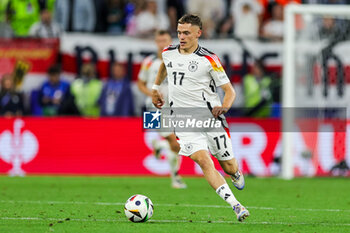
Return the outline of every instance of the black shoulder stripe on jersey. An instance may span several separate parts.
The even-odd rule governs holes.
[[[213,55],[214,53],[207,49],[203,47],[202,46],[202,50],[203,50],[208,53]]]
[[[194,52],[193,53],[197,54],[197,53],[202,47],[198,45],[198,46]]]
[[[194,53],[200,56],[208,56],[215,55],[214,53],[203,47],[201,47],[199,46]]]

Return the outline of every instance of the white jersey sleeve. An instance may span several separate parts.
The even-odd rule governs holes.
[[[225,84],[230,82],[230,81],[224,70],[223,66],[222,66],[220,61],[218,57],[213,53],[204,48],[200,48],[202,49],[196,53],[201,55],[205,57],[208,61],[209,71],[208,71],[210,75],[214,81],[215,82],[215,86],[218,87]]]

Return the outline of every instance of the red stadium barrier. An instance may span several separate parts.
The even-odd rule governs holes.
[[[0,173],[55,174],[143,175],[150,175],[154,174],[165,175],[170,171],[165,159],[156,160],[152,154],[150,143],[154,137],[158,137],[156,134],[142,131],[142,118],[102,118],[98,119],[76,118],[35,118],[7,119],[1,118],[0,123]],[[250,173],[261,176],[269,176],[278,171],[278,163],[273,162],[281,153],[280,133],[278,131],[280,121],[276,119],[263,120],[241,119],[229,119],[231,137],[235,154],[245,173]],[[297,175],[327,175],[333,166],[343,159],[350,161],[350,136],[344,132],[335,132],[329,129],[329,132],[318,133],[310,132],[296,134],[295,139],[298,145],[295,152],[295,170]],[[202,174],[200,170],[189,158],[183,158],[180,173],[186,175],[195,175]],[[312,148],[312,158],[308,158],[305,147]],[[347,130],[350,131],[350,122],[347,122]]]

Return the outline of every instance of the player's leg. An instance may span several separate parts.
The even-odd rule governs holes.
[[[225,179],[221,176],[217,170],[216,170],[207,150],[208,147],[206,135],[200,132],[181,132],[176,134],[179,138],[180,150],[179,154],[185,156],[189,157],[200,166],[204,174],[204,176],[210,185],[216,190],[221,186],[226,183]]]
[[[172,187],[175,188],[186,188],[187,186],[183,181],[181,177],[178,175],[179,167],[179,156],[178,154],[180,150],[180,146],[178,142],[177,141],[175,134],[171,133],[173,134],[168,135],[164,135],[165,139],[166,139],[169,145],[170,149],[168,152],[167,157],[169,163],[171,175],[172,183]]]
[[[200,166],[207,181],[221,198],[231,205],[237,216],[237,219],[240,221],[244,220],[249,214],[249,213],[237,200],[226,182],[224,178],[216,169],[213,162],[209,156],[208,152],[204,150],[200,150],[192,154],[190,158],[194,161]]]
[[[167,150],[170,149],[167,141],[162,139],[162,138],[158,136],[159,137],[154,138],[151,143],[152,143],[153,151],[154,156],[158,159],[160,158],[162,149],[163,150]]]
[[[180,155],[188,156],[195,162],[200,166],[203,172],[204,176],[210,185],[222,199],[229,203],[235,212],[239,221],[241,221],[247,216],[248,212],[236,199],[223,176],[217,171],[211,158],[208,151],[208,135],[205,133],[177,133],[177,136],[181,139],[179,140],[180,148]]]
[[[245,183],[243,174],[239,169],[238,163],[236,159],[234,158],[233,158],[229,160],[220,161],[219,159],[219,162],[221,166],[226,174],[230,175],[233,184],[237,189],[241,190],[245,187]]]
[[[198,151],[197,151],[191,155],[190,154],[190,158],[200,166],[203,172],[205,178],[213,189],[216,190],[221,186],[227,183],[226,182],[225,180],[222,176],[216,169],[212,160],[209,156],[208,152],[205,150],[200,150]]]
[[[244,177],[240,170],[237,162],[233,155],[232,144],[230,136],[226,131],[221,132],[211,132],[207,133],[209,148],[211,152],[218,160],[221,166],[226,174],[230,175],[233,184],[237,189],[241,190],[245,187]]]
[[[227,174],[229,174],[235,187],[241,190],[244,186],[244,179],[243,175],[237,176],[237,174],[241,174],[238,167],[238,164],[236,160],[233,155],[231,141],[227,133],[212,132],[214,133],[207,133],[209,148],[211,152],[218,160],[221,166]],[[238,202],[238,203],[233,206],[232,207],[239,221],[243,221],[247,217],[249,216],[249,212],[243,205]],[[234,180],[236,177],[239,179]]]
[[[233,184],[237,189],[241,190],[245,187],[244,177],[238,167],[238,164],[235,158],[230,159],[222,161],[219,160],[219,162],[226,174],[230,175]],[[232,208],[235,212],[239,221],[243,221],[245,218],[249,216],[249,211],[241,204],[238,204]]]

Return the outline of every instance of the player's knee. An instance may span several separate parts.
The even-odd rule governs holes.
[[[200,158],[195,161],[199,166],[200,166],[202,170],[214,169],[215,168],[213,163],[210,159],[204,158]]]

